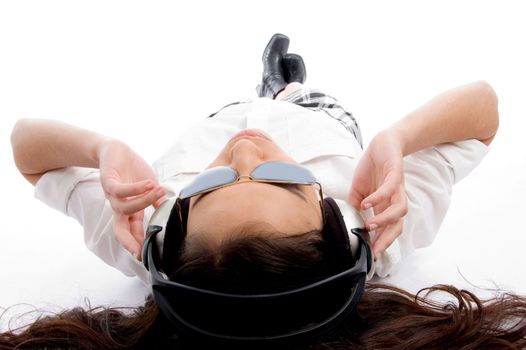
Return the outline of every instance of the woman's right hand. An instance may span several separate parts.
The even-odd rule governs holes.
[[[372,207],[375,215],[365,222],[367,230],[376,232],[372,242],[375,258],[378,259],[388,246],[402,233],[404,216],[407,212],[407,199],[405,191],[403,163],[403,153],[401,140],[394,130],[389,129],[379,133],[371,142],[357,165],[349,197],[350,204],[358,210],[365,210]]]
[[[145,161],[126,144],[116,140],[107,140],[99,150],[99,166],[101,174],[101,182],[106,198],[110,201],[114,214],[113,230],[116,240],[139,260],[144,237],[144,230],[143,221],[145,208],[152,204],[156,208],[165,200],[165,190],[160,186],[150,165]]]

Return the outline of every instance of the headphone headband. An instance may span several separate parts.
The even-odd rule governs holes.
[[[163,257],[164,246],[169,243],[182,245],[185,236],[189,199],[182,200],[173,198],[164,202],[152,216],[143,248],[143,264],[150,271],[154,298],[161,311],[174,327],[177,334],[223,342],[250,343],[295,342],[313,338],[327,333],[343,321],[353,310],[360,298],[364,288],[366,276],[372,267],[372,254],[362,220],[352,220],[353,227],[348,231],[343,217],[336,202],[331,198],[325,198],[323,203],[326,217],[326,223],[321,234],[331,250],[330,255],[344,262],[344,271],[302,287],[276,293],[256,294],[252,295],[225,293],[195,287],[168,280],[160,268],[170,256]],[[250,326],[250,319],[257,316],[293,317],[298,310],[308,310],[309,306],[320,302],[324,296],[331,295],[331,300],[336,297],[336,291],[341,291],[337,309],[316,322],[308,325],[271,334],[246,329],[238,333],[232,331]],[[240,323],[234,326],[223,317],[228,314],[227,319],[239,319]],[[177,205],[183,214],[179,218]],[[353,238],[352,245],[349,237]]]

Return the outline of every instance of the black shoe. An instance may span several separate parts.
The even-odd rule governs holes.
[[[303,84],[306,79],[306,70],[304,62],[301,56],[294,54],[286,54],[283,58],[283,64],[284,78],[287,83],[298,82]]]
[[[256,89],[259,97],[268,97],[273,98],[287,86],[287,83],[284,78],[283,73],[282,60],[284,55],[286,55],[289,44],[289,38],[282,34],[275,34],[268,43],[263,54],[263,68],[262,82]]]

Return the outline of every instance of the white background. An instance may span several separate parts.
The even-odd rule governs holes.
[[[501,125],[490,154],[474,172],[455,188],[451,208],[434,244],[413,254],[393,276],[384,281],[415,291],[435,283],[451,283],[485,296],[484,288],[498,287],[526,295],[525,252],[526,145],[525,133],[526,30],[525,11],[519,1],[352,2],[348,1],[220,1],[82,1],[0,1],[0,174],[2,193],[0,204],[0,308],[24,302],[50,311],[85,304],[88,297],[92,305],[138,305],[147,293],[136,279],[124,277],[91,255],[83,245],[82,229],[76,222],[48,208],[32,197],[32,186],[18,174],[12,159],[9,137],[14,124],[18,118],[54,118],[124,140],[151,162],[161,155],[184,128],[230,102],[255,96],[254,88],[261,78],[261,53],[271,35],[279,31],[291,37],[289,52],[301,53],[307,65],[307,83],[336,97],[358,117],[366,143],[378,132],[440,92],[458,85],[481,79],[488,81],[498,93]],[[0,327],[5,327],[9,315],[32,309],[20,304],[0,319]]]

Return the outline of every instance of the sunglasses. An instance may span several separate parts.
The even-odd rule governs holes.
[[[310,170],[297,164],[281,161],[270,161],[261,164],[254,169],[248,176],[242,176],[233,168],[226,166],[220,166],[208,169],[202,172],[198,175],[186,186],[180,191],[179,198],[184,199],[216,190],[225,187],[244,182],[240,180],[245,179],[251,181],[269,183],[307,185],[317,185],[320,206],[323,220],[325,221],[322,187]]]

